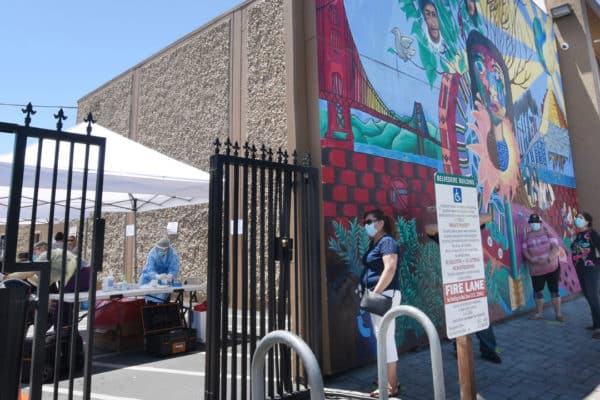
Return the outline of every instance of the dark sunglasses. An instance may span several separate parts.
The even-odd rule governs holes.
[[[373,223],[378,221],[378,219],[367,219],[363,221],[365,222],[364,223],[365,225]]]

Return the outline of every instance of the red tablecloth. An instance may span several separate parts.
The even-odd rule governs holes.
[[[141,321],[141,310],[145,303],[144,299],[126,298],[119,299],[113,299],[101,300],[96,302],[96,310],[94,322],[96,327],[112,327],[135,321]]]

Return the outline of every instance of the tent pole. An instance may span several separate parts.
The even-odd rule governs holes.
[[[128,277],[129,268],[128,245],[127,228],[129,217],[128,213],[126,213],[124,218],[125,222],[125,229],[123,233],[123,246],[124,244],[123,253],[123,265],[122,270],[123,276],[123,280],[129,282],[129,275]]]
[[[133,272],[134,270],[134,275],[133,279],[137,282],[138,273],[137,270],[137,199],[133,197],[133,212],[134,224],[133,222],[134,227],[133,254],[133,259],[134,265]]]

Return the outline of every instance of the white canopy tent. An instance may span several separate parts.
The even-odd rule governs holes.
[[[209,174],[203,171],[171,158],[95,123],[92,127],[92,135],[106,137],[102,202],[102,212],[145,211],[188,205],[207,203],[209,195]],[[56,141],[45,139],[42,144],[36,217],[37,223],[48,223],[52,189],[52,179],[55,159]],[[26,150],[20,221],[26,222],[31,220],[34,192],[34,186],[39,143],[37,139],[29,143]],[[63,221],[66,213],[67,187],[71,143],[60,141],[55,196],[54,222]],[[70,195],[69,219],[79,219],[82,202],[82,187],[85,158],[85,144],[75,144],[73,151],[72,183]],[[0,225],[6,222],[13,157],[12,153],[0,154]],[[85,203],[86,215],[94,209],[96,175],[98,160],[97,148],[90,146],[87,187]],[[87,123],[80,123],[66,131],[79,134],[86,134]]]
[[[209,174],[142,145],[95,123],[92,129],[92,135],[106,137],[102,210],[106,212],[125,211],[145,211],[208,202]],[[44,219],[44,205],[50,202],[53,169],[55,156],[55,142],[47,139],[42,146],[42,156],[40,166],[40,180],[38,198],[38,219]],[[60,220],[64,214],[59,212],[67,197],[67,173],[69,166],[69,143],[61,142],[59,149],[56,202],[55,218]],[[27,146],[25,161],[22,207],[31,206],[38,150],[38,141]],[[81,203],[81,186],[84,164],[84,145],[78,144],[74,146],[71,206],[77,208]],[[6,206],[13,159],[12,153],[0,155],[0,224],[6,216]],[[97,152],[91,147],[88,168],[88,184],[86,198],[86,208],[92,208],[95,194],[96,168],[98,161]],[[86,134],[87,124],[81,123],[67,131],[73,133]]]

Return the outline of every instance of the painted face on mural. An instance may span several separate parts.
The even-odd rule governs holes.
[[[436,44],[440,42],[441,36],[439,26],[439,22],[437,10],[434,4],[430,3],[426,3],[423,8],[423,13],[429,37],[432,42]]]
[[[474,66],[476,70],[476,80],[477,90],[480,94],[485,105],[492,119],[494,125],[498,125],[506,115],[506,84],[500,62],[494,56],[487,48],[481,45],[476,45],[473,49]]]
[[[469,16],[473,17],[476,13],[476,6],[474,1],[472,0],[466,0],[466,5]]]

